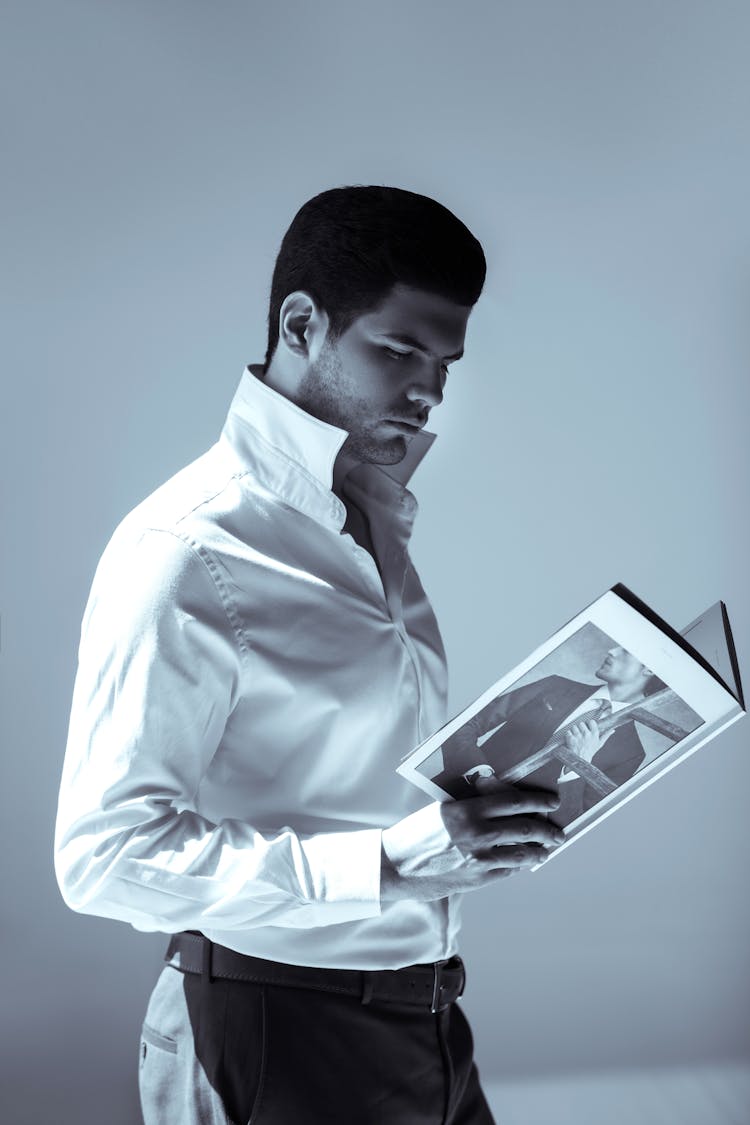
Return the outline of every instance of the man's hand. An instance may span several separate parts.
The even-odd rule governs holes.
[[[444,897],[451,893],[474,889],[545,859],[553,847],[565,839],[564,833],[545,816],[559,806],[559,797],[546,791],[496,784],[496,791],[491,794],[442,803],[436,801],[384,830],[381,876],[381,898],[385,901],[408,899],[426,901]]]
[[[570,751],[590,762],[600,746],[600,732],[597,722],[593,720],[577,722],[565,735],[565,744]]]

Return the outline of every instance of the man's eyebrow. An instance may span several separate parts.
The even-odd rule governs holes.
[[[382,334],[394,341],[414,348],[428,355],[431,354],[429,349],[422,343],[414,337],[408,334],[403,334],[386,332]],[[447,360],[459,360],[464,354],[464,350],[462,349],[453,355],[442,357]]]

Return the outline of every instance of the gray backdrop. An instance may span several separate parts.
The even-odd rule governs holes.
[[[750,9],[742,2],[554,0],[521,4],[495,0],[278,3],[121,0],[4,3],[2,63],[4,186],[2,249],[7,330],[2,390],[2,727],[3,751],[2,1060],[9,1122],[135,1122],[138,1026],[162,956],[163,938],[67,911],[57,893],[51,859],[53,823],[82,609],[98,556],[115,524],[131,506],[215,439],[244,363],[263,359],[268,284],[278,243],[297,206],[321,189],[345,183],[389,183],[434,195],[459,214],[486,246],[490,274],[435,424],[441,436],[413,482],[421,504],[413,554],[440,618],[452,666],[454,707],[465,703],[605,588],[622,580],[679,627],[721,596],[729,605],[741,661],[750,655],[748,568],[748,392]],[[466,898],[463,950],[470,972],[465,1007],[473,1021],[482,1072],[498,1078],[633,1065],[748,1058],[748,726],[746,719],[607,821],[548,868]]]

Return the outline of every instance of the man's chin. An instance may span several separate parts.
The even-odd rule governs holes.
[[[392,465],[401,462],[407,454],[410,438],[405,435],[397,435],[387,438],[375,438],[369,435],[354,438],[351,434],[344,448],[352,456],[361,462],[382,465]]]

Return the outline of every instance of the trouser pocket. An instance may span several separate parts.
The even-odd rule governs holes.
[[[145,1125],[182,1121],[191,1122],[191,1117],[184,1117],[180,1088],[185,1086],[180,1080],[180,1063],[177,1041],[158,1032],[145,1021],[141,1029],[139,1052],[139,1090]]]
[[[246,1125],[254,1116],[262,1091],[266,1055],[265,988],[222,979],[206,984],[197,974],[183,974],[168,966],[160,977],[150,999],[140,1037],[139,1088],[145,1125]]]
[[[146,1058],[148,1046],[165,1051],[171,1054],[176,1054],[178,1050],[176,1041],[166,1036],[160,1034],[144,1022],[141,1032],[141,1049],[142,1059]]]

